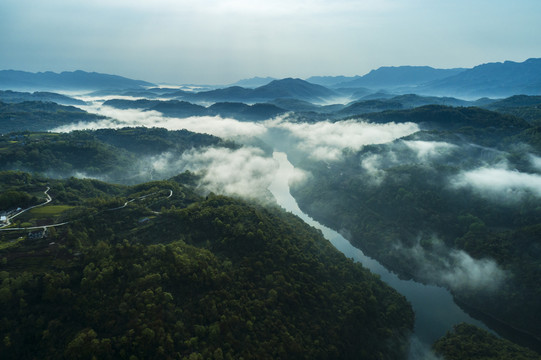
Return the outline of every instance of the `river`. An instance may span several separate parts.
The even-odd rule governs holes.
[[[279,152],[274,152],[273,157],[280,164],[275,178],[268,190],[273,194],[279,205],[288,211],[298,216],[310,225],[321,230],[323,234],[334,246],[348,257],[352,258],[379,276],[385,282],[407,298],[415,312],[415,318],[414,333],[412,337],[410,349],[410,359],[420,359],[433,357],[429,350],[432,343],[442,336],[456,324],[464,322],[489,330],[482,322],[472,318],[455,304],[449,291],[439,286],[426,285],[410,280],[401,280],[378,262],[364,255],[362,251],[351,245],[349,241],[337,232],[317,222],[301,211],[296,201],[289,192],[289,180],[294,174],[294,166],[289,162],[285,153]]]

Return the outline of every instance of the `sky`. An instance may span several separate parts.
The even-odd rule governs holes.
[[[229,84],[241,79],[259,76],[307,78],[316,75],[363,75],[381,66],[424,65],[440,68],[469,67],[484,63],[509,60],[520,62],[533,57],[541,57],[541,0],[407,0],[103,0],[1,0],[0,5],[0,70],[49,71],[55,72],[81,70],[115,74],[156,83],[185,84]]]

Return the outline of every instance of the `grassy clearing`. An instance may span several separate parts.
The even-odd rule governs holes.
[[[74,206],[64,205],[47,205],[45,206],[37,207],[29,211],[29,214],[34,218],[46,218],[58,216],[64,212],[70,210],[74,208]]]

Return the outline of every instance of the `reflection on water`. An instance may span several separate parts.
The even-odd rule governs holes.
[[[374,273],[379,275],[381,279],[407,298],[412,305],[415,312],[414,342],[416,346],[412,346],[414,351],[419,351],[419,343],[428,346],[441,337],[457,323],[466,322],[488,330],[484,324],[470,317],[455,304],[450,293],[442,287],[421,284],[411,280],[402,280],[382,266],[379,262],[364,255],[362,251],[354,247],[339,233],[317,222],[301,211],[296,201],[289,192],[289,180],[294,174],[295,169],[288,160],[286,154],[281,152],[274,152],[273,157],[280,165],[275,179],[269,187],[269,191],[274,195],[279,205],[288,211],[298,216],[310,225],[321,230],[323,234],[334,246],[348,257],[360,262]]]

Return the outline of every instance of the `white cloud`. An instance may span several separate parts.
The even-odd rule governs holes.
[[[335,161],[340,158],[343,150],[348,149],[356,151],[360,150],[363,146],[371,144],[378,144],[390,142],[396,139],[413,133],[419,131],[418,125],[413,123],[395,124],[396,123],[378,124],[360,122],[353,120],[334,122],[325,121],[314,123],[293,123],[279,119],[267,122],[267,126],[284,129],[289,131],[293,137],[297,139],[297,148],[307,153],[314,159],[329,161]]]
[[[435,237],[431,239],[431,250],[427,250],[421,246],[419,240],[413,247],[405,247],[401,244],[397,244],[396,247],[401,256],[406,257],[411,261],[417,265],[417,276],[421,279],[439,284],[444,285],[455,291],[471,290],[480,291],[495,291],[501,284],[507,276],[506,272],[498,266],[494,260],[489,258],[475,259],[463,250],[452,249],[448,249],[439,238]]]
[[[209,148],[202,151],[193,151],[184,153],[178,161],[176,166],[203,176],[202,181],[202,186],[206,189],[217,193],[254,198],[264,198],[268,194],[267,189],[273,180],[275,176],[278,166],[277,162],[272,158],[265,155],[261,149],[248,147],[245,147],[235,150],[223,148]],[[162,167],[163,163],[156,166]]]
[[[425,161],[436,157],[445,155],[449,153],[449,151],[458,147],[455,145],[444,142],[428,141],[409,141],[402,141],[408,148],[417,153],[417,156],[420,160]]]
[[[495,200],[508,201],[517,201],[530,194],[541,198],[541,175],[525,173],[498,168],[480,168],[475,170],[464,172],[452,179],[452,184],[455,188],[468,187],[472,188],[484,196]]]
[[[193,132],[210,134],[227,139],[233,139],[246,137],[261,136],[266,132],[265,126],[261,124],[250,122],[243,122],[233,119],[216,116],[204,116],[200,117],[176,118],[164,117],[162,113],[155,111],[143,111],[136,109],[117,109],[112,107],[95,105],[89,106],[80,106],[85,110],[108,117],[107,119],[94,122],[82,122],[63,126],[50,130],[57,132],[67,132],[75,130],[107,128],[135,127],[139,126],[148,127],[158,127],[165,128],[169,130],[176,130],[185,129]]]
[[[143,111],[139,109],[119,109],[101,105],[96,102],[82,108],[92,113],[103,115],[106,119],[88,123],[84,122],[62,126],[52,130],[62,132],[85,129],[116,128],[140,126],[149,127],[160,127],[172,130],[184,129],[195,132],[209,134],[246,143],[255,138],[265,138],[271,145],[279,142],[288,148],[303,152],[315,159],[327,161],[335,161],[341,158],[343,150],[348,149],[355,151],[361,149],[364,145],[385,143],[420,130],[414,123],[398,124],[373,124],[352,120],[336,122],[296,123],[286,121],[284,117],[259,123],[238,121],[234,119],[206,116],[200,117],[178,118],[165,117],[158,111]],[[202,173],[204,167],[209,167],[204,179],[206,187],[213,191],[235,194],[261,193],[261,189],[266,190],[269,183],[269,170],[274,171],[275,166],[272,159],[266,158],[253,148],[247,147],[235,151],[224,149],[209,149],[204,152],[186,153],[179,159],[172,158],[173,155],[167,153],[150,159],[141,159],[145,170],[150,166],[156,176],[165,177],[188,169]],[[378,169],[378,158],[364,159],[363,166],[375,175],[376,182],[383,178],[384,172]],[[260,181],[253,181],[257,176],[261,177]]]
[[[530,155],[530,161],[532,165],[537,171],[541,171],[541,157],[538,157],[534,155]]]
[[[167,178],[188,170],[200,176],[199,188],[206,192],[214,192],[218,194],[232,195],[262,200],[268,199],[270,194],[267,189],[274,179],[279,165],[273,158],[268,156],[260,148],[246,147],[235,149],[209,147],[205,148],[195,149],[179,154],[168,152],[155,156],[142,158],[137,167],[140,171],[134,176],[149,180],[149,175],[153,178]]]
[[[503,270],[499,268],[494,260],[485,258],[481,259],[475,259],[465,252],[458,250],[453,250],[450,254],[450,261],[445,263],[446,268],[441,274],[441,280],[455,290],[486,290],[491,291],[497,289],[498,287],[505,278],[505,274]]]
[[[161,127],[170,130],[184,129],[195,132],[211,134],[226,139],[241,140],[268,135],[268,130],[272,129],[280,131],[281,141],[289,140],[288,146],[293,146],[315,159],[327,161],[335,161],[340,159],[343,150],[348,149],[355,151],[359,150],[365,145],[386,143],[415,132],[419,131],[418,125],[413,123],[395,124],[396,123],[376,124],[351,120],[335,122],[325,121],[314,123],[295,123],[287,121],[282,117],[260,123],[239,121],[234,119],[208,116],[181,118],[165,117],[158,111],[142,111],[138,109],[121,109],[95,104],[80,107],[89,112],[105,116],[108,118],[94,122],[82,122],[58,127],[51,130],[58,132],[67,132],[75,130],[107,128],[119,128],[128,126]]]
[[[371,154],[361,159],[361,166],[366,170],[372,181],[375,185],[379,185],[385,176],[385,171],[381,169],[382,156],[377,154]]]

